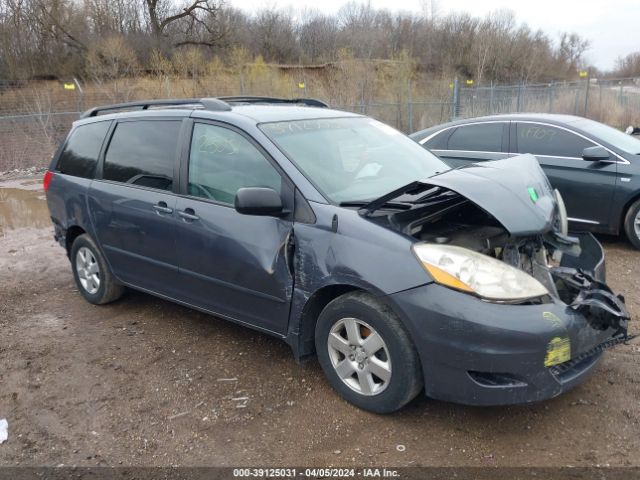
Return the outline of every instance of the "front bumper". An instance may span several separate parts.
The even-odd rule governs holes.
[[[584,381],[598,364],[604,348],[626,340],[628,317],[607,322],[602,315],[595,315],[595,309],[570,306],[556,298],[547,304],[510,305],[490,303],[475,297],[433,283],[391,295],[389,299],[408,326],[423,366],[425,390],[428,397],[470,405],[502,405],[534,402],[554,397]],[[568,345],[569,350],[562,364],[545,366],[550,346],[556,341]]]

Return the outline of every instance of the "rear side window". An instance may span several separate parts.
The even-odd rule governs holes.
[[[105,137],[111,123],[110,121],[103,121],[79,126],[73,131],[66,144],[58,162],[57,169],[62,173],[74,176],[89,178],[93,178],[94,173],[100,151]]]
[[[142,121],[122,122],[117,125],[105,156],[103,172],[103,179],[166,190],[171,190],[173,182],[174,165],[177,152],[178,138],[181,125],[180,121],[153,120],[155,121]]]
[[[558,128],[550,126],[538,124],[517,123],[517,139],[518,153],[528,153],[536,155],[571,157],[581,158],[584,148],[595,146],[593,143],[571,132]]]
[[[476,151],[495,152],[502,152],[503,123],[484,123],[459,127],[449,136],[448,146],[448,150]]]

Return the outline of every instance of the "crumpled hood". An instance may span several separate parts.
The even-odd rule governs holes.
[[[555,196],[548,180],[535,157],[529,154],[525,154],[506,159],[493,161],[487,161],[447,171],[424,180],[425,184],[447,188],[468,199],[493,216],[512,236],[523,236],[543,233],[551,229],[557,206]]]

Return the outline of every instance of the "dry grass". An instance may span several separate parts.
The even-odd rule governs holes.
[[[261,57],[249,61],[246,52],[238,51],[233,58],[239,59],[236,64],[223,64],[217,57],[207,63],[194,49],[177,58],[168,59],[152,51],[152,69],[144,75],[133,77],[103,78],[82,84],[82,90],[65,90],[61,81],[41,81],[0,88],[0,171],[47,164],[59,140],[63,138],[77,114],[73,113],[93,106],[139,99],[220,96],[241,94],[286,97],[311,97],[321,99],[338,108],[365,113],[405,131],[416,130],[447,121],[452,117],[450,77],[435,78],[430,74],[417,71],[411,59],[405,56],[392,60],[365,61],[352,58],[345,52],[338,62],[309,68],[265,64]],[[466,117],[518,111],[566,113],[582,115],[584,111],[584,84],[579,86],[532,87],[520,92],[520,101],[517,88],[500,87],[493,90],[462,89],[460,115]],[[590,88],[588,116],[618,128],[640,123],[640,92],[631,87],[621,94],[619,89],[595,85]],[[65,115],[53,114],[58,112],[73,112]]]

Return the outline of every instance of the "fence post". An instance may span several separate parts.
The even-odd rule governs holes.
[[[590,67],[587,71],[587,73],[585,91],[584,113],[584,117],[587,117],[588,107],[588,101],[590,82],[590,75],[591,71]]]
[[[600,81],[598,82],[599,88],[599,92],[598,111],[598,120],[601,121],[602,121],[602,88],[603,86],[601,82]]]
[[[620,86],[619,95],[619,105],[622,106],[623,104],[623,83],[621,79],[619,82]]]
[[[554,85],[554,81],[551,81],[548,88],[549,88],[549,98],[548,113],[553,113]]]
[[[452,105],[452,116],[451,121],[459,117],[460,111],[459,83],[458,77],[455,77],[453,82]]]
[[[74,77],[73,80],[77,88],[78,93],[77,104],[77,108],[79,113],[82,113],[84,110],[84,92],[81,85],[77,79],[78,78]]]
[[[490,84],[490,90],[489,109],[489,114],[492,115],[494,111],[493,105],[494,101],[494,86],[493,79]]]
[[[407,84],[408,88],[408,103],[407,107],[408,115],[408,127],[409,133],[413,133],[413,112],[412,93],[411,78],[408,78]]]
[[[520,112],[521,111],[521,107],[522,87],[523,83],[521,81],[520,84],[518,86],[517,95],[516,108],[516,112]]]

